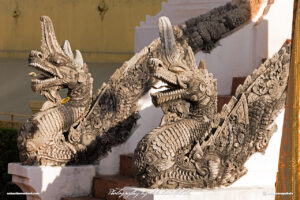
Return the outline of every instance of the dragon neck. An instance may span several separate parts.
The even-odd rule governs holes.
[[[88,109],[90,105],[92,100],[92,88],[93,80],[90,75],[89,75],[86,81],[82,83],[78,84],[73,88],[68,90],[68,97],[70,97],[68,104],[75,107],[88,107]]]
[[[193,118],[197,119],[201,119],[202,120],[207,118],[210,119],[214,119],[214,117],[217,113],[217,97],[216,95],[212,97],[210,102],[208,102],[205,106],[200,103],[202,102],[191,102],[190,105],[190,116]]]

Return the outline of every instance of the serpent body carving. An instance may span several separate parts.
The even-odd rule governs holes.
[[[47,101],[40,112],[35,115],[25,123],[20,131],[18,139],[21,163],[32,165],[57,165],[91,163],[106,155],[110,148],[125,141],[130,136],[131,131],[139,117],[137,102],[157,81],[153,77],[153,58],[163,60],[163,51],[161,50],[160,39],[155,40],[125,63],[116,71],[108,81],[101,86],[97,93],[92,94],[92,78],[88,71],[87,65],[83,61],[81,54],[78,50],[74,58],[69,42],[65,42],[62,48],[58,45],[50,17],[41,17],[42,29],[42,44],[41,52],[32,51],[29,58],[29,65],[42,72],[42,76],[32,81],[32,89],[40,93],[46,97]],[[194,66],[194,61],[191,54],[200,51],[209,52],[219,40],[236,30],[249,21],[257,11],[253,11],[253,1],[235,0],[234,1],[211,11],[196,18],[191,19],[180,25],[173,27],[178,53],[182,56],[181,60],[185,62],[184,66]],[[64,88],[68,89],[68,97],[61,102],[59,91]],[[187,113],[184,101],[180,101],[182,105],[178,109],[182,111],[182,116]],[[170,60],[177,59],[169,56]],[[188,48],[191,44],[192,50]]]
[[[145,136],[139,143],[135,151],[134,157],[138,180],[141,186],[155,188],[189,188],[193,187],[210,188],[229,185],[244,175],[248,171],[243,165],[254,152],[264,152],[273,133],[277,129],[274,120],[284,105],[285,101],[288,76],[290,53],[290,46],[286,45],[275,55],[248,76],[243,85],[240,85],[228,104],[223,106],[221,113],[217,113],[216,108],[217,103],[216,80],[209,74],[202,60],[198,68],[194,61],[194,56],[190,46],[186,51],[188,56],[184,57],[174,38],[171,24],[168,18],[162,16],[159,21],[159,27],[162,51],[163,56],[159,58],[154,57],[150,59],[154,69],[154,77],[166,83],[166,90],[152,94],[152,101],[157,106],[162,107],[164,114],[160,126]],[[190,65],[186,65],[185,59],[189,60]]]

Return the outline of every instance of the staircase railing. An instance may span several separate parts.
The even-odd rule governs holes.
[[[0,112],[1,119],[0,120],[0,128],[7,128],[20,129],[23,123],[25,122],[26,118],[29,118],[30,116],[30,115],[14,113],[6,112]],[[2,119],[3,117],[4,115],[4,118],[9,118],[7,119]],[[15,119],[18,118],[18,120]]]

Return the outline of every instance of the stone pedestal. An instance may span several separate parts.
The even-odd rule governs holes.
[[[93,165],[75,166],[61,167],[39,166],[26,166],[19,163],[8,163],[8,173],[12,175],[12,182],[17,185],[21,188],[23,192],[27,194],[27,200],[34,200],[38,199],[47,200],[59,200],[63,197],[78,196],[86,196],[91,193],[93,176],[95,176],[95,168]]]
[[[275,191],[274,187],[263,186],[265,187],[232,187],[228,188],[208,189],[148,189],[142,188],[128,187],[124,188],[123,193],[123,197],[127,200],[201,200],[221,200],[219,199],[226,200],[274,200],[274,195]]]

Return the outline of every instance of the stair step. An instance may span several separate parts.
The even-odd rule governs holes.
[[[233,77],[232,80],[232,86],[231,95],[234,95],[238,86],[241,84],[243,84],[246,78],[247,77]]]
[[[109,192],[113,189],[122,189],[123,187],[130,186],[138,186],[138,184],[135,178],[125,176],[117,175],[102,175],[94,177],[93,184],[93,193],[95,197],[99,198],[103,198],[107,200],[120,200],[123,198],[120,198],[116,195],[110,195]]]
[[[82,197],[64,197],[60,200],[105,200],[103,199],[92,197],[84,196]]]
[[[221,111],[224,104],[227,104],[230,100],[232,96],[230,95],[218,95],[217,107],[217,111],[219,112]]]
[[[123,176],[135,177],[135,171],[133,158],[133,154],[122,154],[124,155],[120,155],[120,161],[119,174]]]

